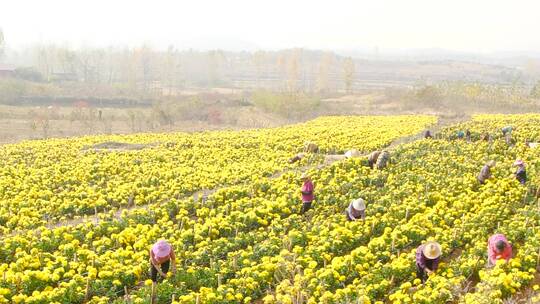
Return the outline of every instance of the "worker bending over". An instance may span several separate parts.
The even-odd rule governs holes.
[[[439,265],[440,258],[442,251],[441,245],[434,241],[430,241],[418,247],[416,253],[416,262],[417,276],[424,284],[429,275],[437,270]]]
[[[311,178],[307,172],[306,172],[302,174],[301,179],[303,183],[301,190],[302,203],[301,214],[303,214],[308,211],[312,207],[312,203],[314,198],[314,186],[312,180],[311,182]]]
[[[378,158],[381,153],[381,151],[373,151],[373,152],[369,154],[368,159],[368,163],[370,168],[373,169],[375,164],[376,164]]]
[[[488,240],[488,249],[487,247],[488,255],[488,267],[494,266],[499,259],[503,259],[508,262],[512,255],[512,248],[510,244],[506,238],[504,234],[496,234],[491,236]]]
[[[386,167],[390,157],[390,155],[388,151],[382,151],[378,157],[377,159],[376,166],[378,170],[381,170],[385,168]]]
[[[348,221],[355,221],[359,219],[364,220],[365,218],[365,212],[366,208],[365,201],[361,198],[357,198],[359,199],[354,200],[351,202],[346,210],[346,213]]]
[[[515,161],[513,165],[518,168],[514,174],[515,178],[523,185],[525,185],[527,180],[526,170],[525,167],[525,163],[520,159],[519,159]]]
[[[483,166],[477,178],[480,183],[480,184],[484,184],[487,179],[491,178],[492,174],[491,173],[491,167],[492,169],[495,165],[496,164],[494,160],[490,160]]]

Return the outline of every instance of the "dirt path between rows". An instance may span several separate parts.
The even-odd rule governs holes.
[[[153,205],[158,205],[167,203],[169,199],[156,203],[150,203],[142,205],[137,205],[126,207],[121,207],[115,211],[113,218],[100,219],[101,216],[109,213],[110,211],[99,212],[94,215],[75,218],[48,224],[46,226],[47,229],[53,229],[63,227],[69,227],[87,223],[97,224],[103,220],[120,220],[124,211],[129,212],[148,208]],[[314,168],[318,169],[322,169],[345,159],[345,156],[338,158],[330,158],[321,163],[316,163],[294,168],[288,168],[274,173],[267,179],[276,179],[287,173],[291,172],[302,173]],[[449,117],[439,116],[437,123],[428,127],[433,136],[443,128],[457,123],[469,120],[469,117],[459,116],[461,117]],[[192,198],[197,199],[202,196],[204,199],[217,191],[228,187],[245,185],[247,182],[231,185],[221,185],[212,189],[203,189],[191,194],[177,197],[177,199],[185,199]],[[385,150],[391,151],[401,145],[413,142],[422,139],[425,132],[425,129],[421,132],[413,135],[401,137],[396,139],[386,146]],[[0,240],[10,237],[26,233],[26,232],[35,230],[36,228],[14,231],[8,234],[1,236]],[[365,153],[357,157],[367,157],[370,153]]]

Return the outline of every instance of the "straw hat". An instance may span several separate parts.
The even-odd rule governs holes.
[[[422,252],[425,257],[429,259],[435,259],[439,257],[441,255],[442,249],[441,245],[436,242],[432,241],[431,241],[424,243],[424,247]]]
[[[306,179],[310,178],[310,176],[308,172],[304,172],[301,176],[300,178],[302,179]]]
[[[366,209],[365,201],[361,198],[355,200],[353,200],[352,205],[352,206],[355,210],[362,211]]]
[[[154,254],[157,258],[163,258],[169,256],[171,252],[172,248],[170,244],[167,241],[163,240],[158,240],[160,241],[156,242],[152,248],[152,250]]]
[[[513,165],[516,166],[523,166],[526,164],[522,161],[524,160],[519,159],[515,161]]]
[[[496,162],[494,160],[491,160],[487,162],[486,165],[491,168],[492,166],[493,168],[496,164]]]

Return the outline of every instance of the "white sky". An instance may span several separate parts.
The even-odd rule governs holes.
[[[372,48],[377,46],[381,49],[434,48],[479,52],[504,51],[540,51],[540,1],[530,0],[388,0],[355,1],[261,0],[130,0],[0,0],[0,24],[8,44],[15,48],[39,42],[46,43],[52,42],[72,46],[138,45],[145,43],[162,49],[171,43],[181,48],[221,48],[228,49],[251,48],[266,48],[273,49],[295,47],[326,49],[350,49],[358,47]]]

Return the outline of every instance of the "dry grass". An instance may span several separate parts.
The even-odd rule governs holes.
[[[103,134],[126,134],[138,132],[172,132],[176,131],[193,132],[208,130],[259,128],[274,127],[292,123],[290,121],[262,111],[253,107],[230,107],[221,110],[221,121],[212,124],[206,121],[190,120],[173,120],[171,124],[163,125],[153,117],[151,108],[140,108],[124,109],[112,108],[90,109],[86,108],[82,109],[71,107],[40,107],[0,105],[0,144],[12,143],[30,139],[56,138]],[[102,116],[99,120],[98,110],[102,110]]]

